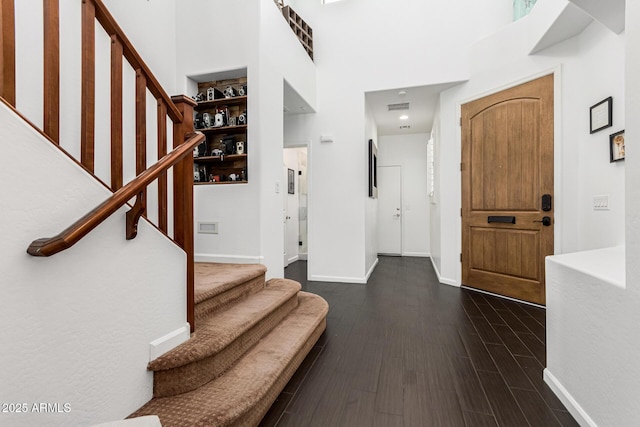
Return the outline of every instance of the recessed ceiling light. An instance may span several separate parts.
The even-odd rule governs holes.
[[[403,115],[398,118],[401,120],[407,120],[410,118],[406,115]]]

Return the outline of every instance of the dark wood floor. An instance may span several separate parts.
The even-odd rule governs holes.
[[[380,257],[380,261],[367,285],[314,282],[306,282],[306,262],[300,261],[286,268],[285,276],[303,283],[303,289],[323,296],[330,305],[326,331],[265,417],[261,426],[385,426],[501,426],[508,427],[531,426],[574,426],[578,425],[543,381],[542,372],[545,365],[545,313],[542,309],[438,283],[428,258]]]

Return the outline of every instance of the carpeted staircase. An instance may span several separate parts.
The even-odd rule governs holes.
[[[258,424],[318,339],[326,327],[327,303],[319,296],[303,292],[299,283],[286,279],[271,279],[265,283],[266,267],[257,265],[196,263],[195,275],[196,329],[188,341],[149,363],[149,369],[154,371],[154,398],[129,417],[158,415],[163,426],[254,426]]]

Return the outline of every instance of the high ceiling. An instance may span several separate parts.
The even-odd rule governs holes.
[[[378,135],[394,135],[414,133],[427,133],[431,131],[439,93],[459,83],[453,82],[444,84],[399,88],[365,93],[365,98],[371,112],[378,126]],[[389,111],[389,104],[409,103],[409,109]],[[406,120],[401,120],[400,116],[408,116]]]

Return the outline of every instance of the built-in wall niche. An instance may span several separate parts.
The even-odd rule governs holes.
[[[205,134],[206,140],[194,150],[194,181],[196,185],[240,184],[248,183],[248,155],[249,151],[248,134],[248,123],[249,117],[247,109],[248,91],[248,82],[245,69],[245,75],[237,76],[237,72],[231,72],[200,76],[194,89],[198,92],[193,96],[197,102],[194,114],[194,129]]]

